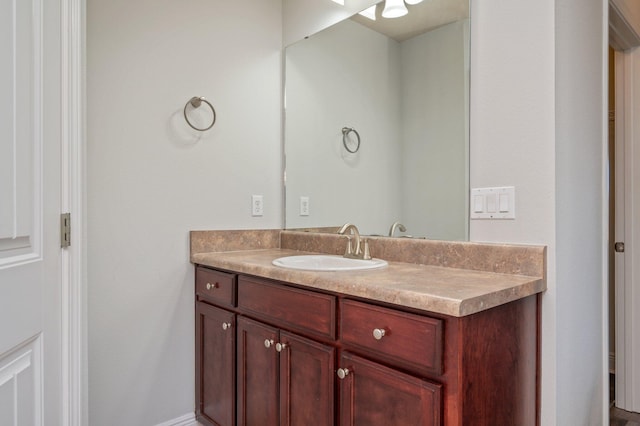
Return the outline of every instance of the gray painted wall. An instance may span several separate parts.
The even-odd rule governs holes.
[[[193,267],[188,261],[188,231],[194,229],[233,228],[280,228],[282,215],[280,115],[281,21],[280,0],[261,0],[250,4],[217,0],[195,0],[187,3],[145,0],[87,1],[87,87],[88,109],[87,156],[88,198],[88,311],[89,425],[152,425],[182,416],[194,410],[194,348]],[[203,134],[190,130],[181,114],[186,102],[193,96],[207,96],[217,110],[217,122],[214,128]],[[251,194],[264,195],[264,217],[251,217]]]

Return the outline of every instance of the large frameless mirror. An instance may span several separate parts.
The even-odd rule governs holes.
[[[406,5],[408,13],[400,18],[388,19],[381,16],[385,2],[374,5],[375,20],[356,14],[287,47],[285,51],[285,223],[287,228],[312,228],[335,227],[347,222],[355,223],[365,235],[388,235],[393,223],[399,222],[394,235],[447,240],[468,240],[469,146],[469,0],[426,0],[416,5]]]

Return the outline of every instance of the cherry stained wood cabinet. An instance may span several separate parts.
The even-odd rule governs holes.
[[[238,320],[238,351],[237,378],[238,426],[305,425],[330,426],[334,424],[334,348],[241,316]]]
[[[343,367],[339,370],[342,381],[340,385],[340,424],[354,426],[385,425],[413,425],[436,426],[441,424],[441,385],[406,374],[354,355],[344,351],[339,362]]]
[[[287,283],[198,266],[196,273],[196,391],[198,420],[205,425],[290,425],[387,426],[391,425],[488,426],[504,425],[539,426],[539,365],[540,295],[534,295],[464,317],[455,317],[309,289]],[[220,321],[230,323],[235,346],[222,338]],[[225,410],[227,417],[215,414]]]
[[[196,414],[200,421],[215,425],[235,425],[235,402],[236,390],[235,381],[236,339],[234,330],[236,319],[234,313],[197,301],[196,308]]]
[[[280,341],[286,345],[280,353],[280,425],[305,425],[330,426],[334,424],[335,405],[334,388],[335,354],[335,348],[291,333],[280,331]]]
[[[252,425],[275,426],[279,425],[279,409],[278,366],[278,355],[275,350],[275,343],[278,339],[278,329],[246,318],[240,317],[238,321],[238,350],[237,377],[238,389],[237,396],[238,418],[238,425]]]

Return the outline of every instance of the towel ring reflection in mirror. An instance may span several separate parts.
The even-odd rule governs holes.
[[[351,153],[355,153],[359,150],[361,139],[360,141],[360,136],[358,132],[353,128],[345,127],[342,128],[343,140],[343,144],[346,150]],[[355,134],[357,142],[356,143],[355,148],[350,148],[349,138],[348,135],[353,132]]]
[[[203,97],[199,97],[195,96],[197,97],[193,97],[186,103],[183,111],[184,117],[188,125],[195,130],[200,131],[206,131],[212,128],[215,123],[216,119],[216,113],[215,109],[212,104]],[[199,128],[193,125],[189,119],[187,115],[187,109],[190,104],[193,109],[199,108],[203,102],[208,105],[212,112],[213,117],[211,123],[208,127],[203,128]]]

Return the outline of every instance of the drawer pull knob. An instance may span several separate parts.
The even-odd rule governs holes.
[[[337,375],[341,380],[343,379],[350,374],[350,372],[348,368],[338,368],[337,371]]]
[[[274,340],[272,339],[265,339],[264,344],[266,348],[270,348],[274,343]]]
[[[219,285],[217,282],[213,284],[209,283],[207,283],[206,286],[207,290],[209,290],[214,289],[219,287]]]
[[[385,329],[379,329],[377,328],[373,330],[373,336],[376,340],[380,340],[384,337],[386,333]]]
[[[287,344],[285,343],[276,343],[275,348],[277,352],[282,352],[287,346]]]
[[[222,328],[223,330],[227,330],[231,328],[232,324],[227,322],[223,322],[222,324]]]

